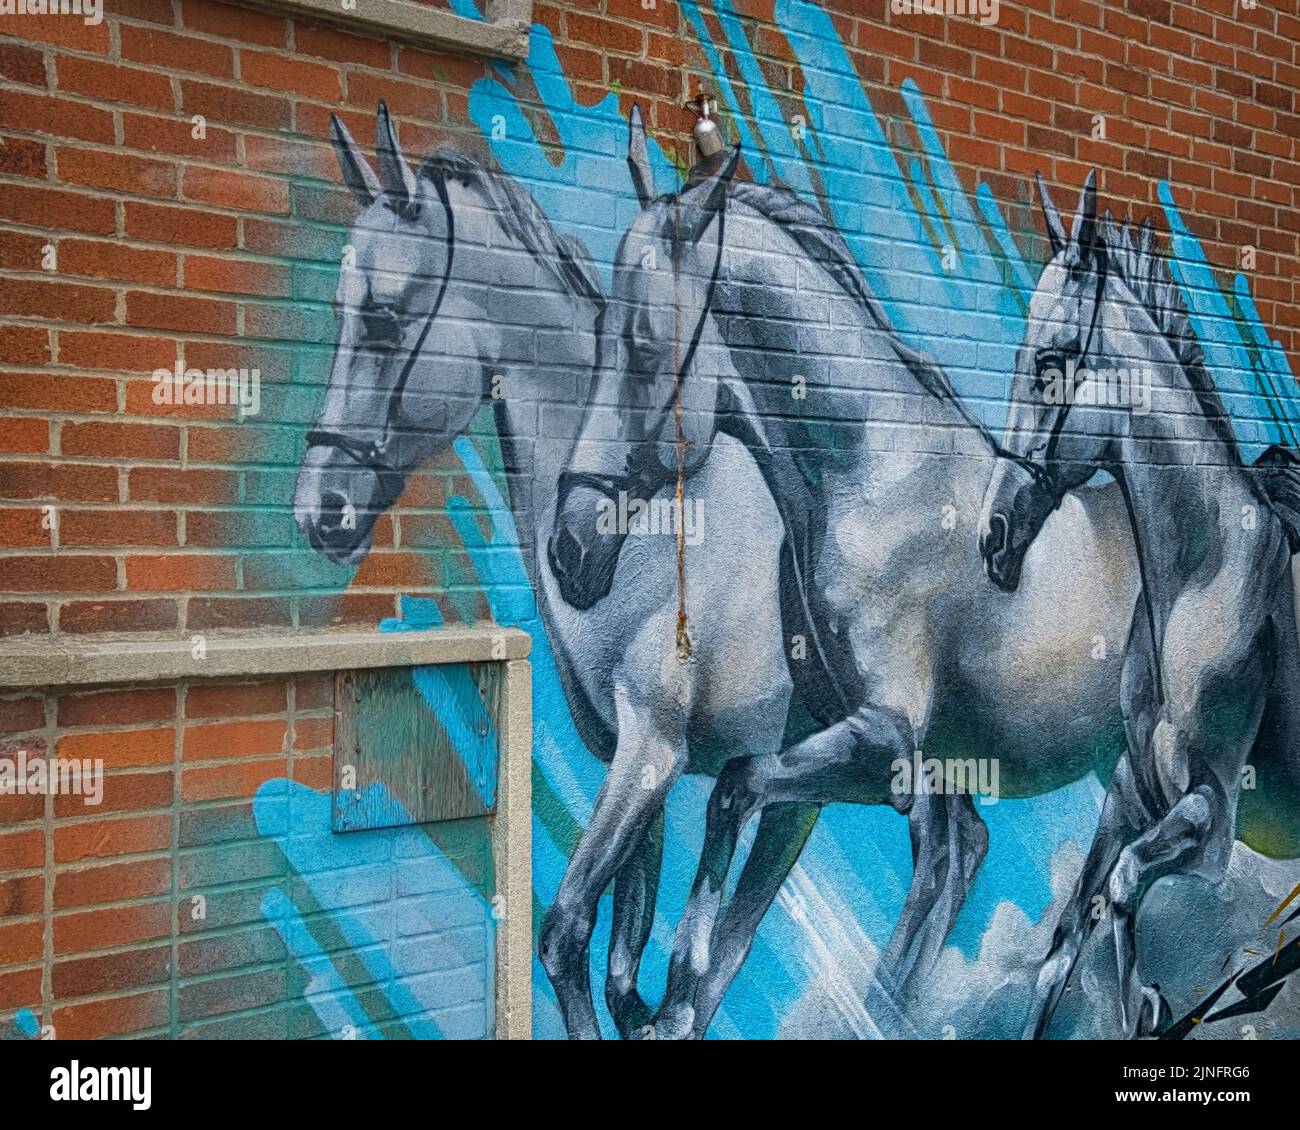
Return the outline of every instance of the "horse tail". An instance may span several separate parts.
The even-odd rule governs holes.
[[[1253,464],[1257,484],[1261,487],[1270,505],[1281,521],[1286,533],[1292,554],[1300,552],[1300,451],[1276,444],[1267,448]]]

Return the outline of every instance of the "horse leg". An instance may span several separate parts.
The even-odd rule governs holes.
[[[886,803],[890,797],[891,762],[911,754],[912,729],[904,715],[875,706],[864,706],[852,715],[777,754],[734,758],[724,766],[707,805],[705,840],[693,886],[675,936],[667,992],[654,1023],[656,1038],[680,1038],[695,1031],[694,1001],[683,989],[707,970],[711,961],[710,947],[739,833],[752,815],[771,803],[790,802],[819,805],[834,801],[854,803]]]
[[[608,970],[605,990],[607,1006],[623,1039],[638,1038],[653,1015],[639,993],[637,982],[641,959],[652,929],[657,898],[664,840],[664,812],[661,808],[632,854],[614,878],[613,918],[608,956]]]
[[[618,708],[618,743],[607,776],[598,793],[593,813],[568,864],[554,902],[542,925],[539,949],[541,962],[554,988],[570,1038],[599,1038],[600,1032],[591,996],[588,951],[599,899],[612,878],[627,863],[664,804],[668,792],[686,765],[686,748],[683,736],[670,737],[653,705],[635,710],[625,687],[616,685],[614,698]]]
[[[703,1039],[718,1007],[749,954],[760,923],[800,855],[820,812],[819,805],[784,803],[763,808],[754,842],[732,895],[711,936],[709,967],[697,978],[692,971],[684,970],[679,992],[688,995],[695,979],[693,1037]]]
[[[1224,824],[1221,805],[1212,789],[1202,786],[1190,792],[1177,802],[1163,819],[1123,849],[1109,878],[1108,887],[1116,952],[1121,1022],[1126,1039],[1136,1037],[1144,994],[1137,971],[1135,926],[1137,909],[1146,890],[1159,878],[1182,871],[1201,851],[1214,828]]]
[[[914,864],[912,882],[889,944],[880,961],[878,977],[901,1006],[915,977],[932,967],[954,925],[972,881],[988,850],[988,831],[968,793],[915,796],[909,816],[909,831],[912,842]]]
[[[1022,1035],[1026,1039],[1038,1039],[1044,1036],[1077,960],[1093,916],[1094,899],[1101,897],[1108,876],[1126,843],[1132,838],[1140,819],[1141,807],[1136,795],[1127,753],[1118,762],[1104,802],[1100,820],[1082,870],[1055,929],[1050,947],[1038,974],[1030,1010]]]

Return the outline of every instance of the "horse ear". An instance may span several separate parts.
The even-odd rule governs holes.
[[[394,127],[385,102],[381,99],[378,109],[377,152],[381,180],[384,188],[402,204],[409,204],[414,200],[417,192],[416,178],[401,152]]]
[[[331,115],[331,137],[344,181],[362,206],[369,206],[382,191],[380,183],[347,127],[337,115]]]
[[[642,115],[638,105],[633,103],[629,117],[629,138],[627,160],[634,188],[641,207],[645,209],[654,197],[653,178],[649,161],[645,128]]]
[[[1052,250],[1054,256],[1058,255],[1068,242],[1061,218],[1049,192],[1046,183],[1041,175],[1036,173],[1036,179],[1043,213]]]
[[[1096,173],[1093,169],[1089,174],[1082,191],[1079,205],[1074,222],[1073,237],[1083,263],[1090,262],[1094,254],[1101,247],[1101,237],[1097,219],[1097,206]]]

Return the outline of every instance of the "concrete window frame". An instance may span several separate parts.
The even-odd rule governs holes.
[[[414,44],[492,58],[520,61],[527,57],[532,13],[532,0],[478,0],[485,9],[486,20],[476,20],[408,0],[356,0],[351,7],[345,8],[342,0],[235,0],[244,6],[307,17],[345,29],[402,40]]]
[[[329,672],[370,668],[497,662],[505,668],[500,717],[500,761],[496,810],[491,829],[497,914],[494,1023],[495,1039],[531,1039],[532,934],[531,807],[532,710],[531,637],[522,630],[490,624],[395,632],[319,630],[269,630],[261,632],[215,632],[183,638],[155,633],[124,637],[31,636],[0,641],[0,692],[62,693],[68,689]]]

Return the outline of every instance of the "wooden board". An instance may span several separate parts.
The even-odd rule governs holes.
[[[344,671],[335,673],[335,693],[333,830],[346,832],[480,816],[495,812],[503,673],[500,662]]]

